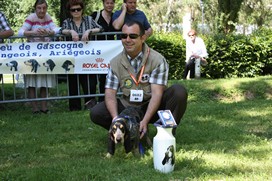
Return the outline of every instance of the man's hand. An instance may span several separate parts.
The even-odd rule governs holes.
[[[150,100],[145,114],[143,119],[140,123],[140,128],[139,130],[141,134],[140,137],[141,139],[146,133],[148,128],[148,124],[152,117],[157,111],[159,107],[161,100],[165,87],[164,85],[155,84],[151,84],[151,88],[152,96]]]
[[[146,134],[148,126],[148,124],[143,121],[141,121],[140,124],[140,130],[139,128],[140,134],[140,139]]]
[[[112,22],[114,23],[112,23],[114,28],[117,30],[121,30],[124,23],[125,18],[127,11],[127,7],[126,3],[123,3],[122,6],[121,13],[119,17]]]
[[[121,8],[123,12],[124,10],[126,12],[127,11],[127,7],[126,3],[124,3],[122,4],[122,8]]]

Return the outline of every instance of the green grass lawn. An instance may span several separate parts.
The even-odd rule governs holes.
[[[174,81],[170,83],[180,83],[186,86],[189,92],[189,98],[188,107],[181,124],[178,128],[176,138],[177,148],[175,169],[172,173],[164,174],[156,171],[153,167],[152,149],[146,150],[145,157],[138,159],[129,154],[125,154],[122,147],[116,148],[119,152],[110,159],[105,158],[107,150],[107,131],[95,125],[90,123],[88,111],[68,112],[67,100],[51,101],[52,115],[32,115],[29,106],[23,103],[1,104],[0,117],[0,180],[136,180],[161,180],[170,181],[193,180],[222,180],[227,181],[248,180],[272,180],[272,76],[256,78],[208,80]],[[155,127],[150,125],[150,137],[154,137],[156,133]]]

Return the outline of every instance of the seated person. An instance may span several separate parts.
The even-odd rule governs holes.
[[[199,37],[197,37],[197,32],[193,29],[188,32],[188,37],[186,40],[186,60],[185,69],[183,77],[183,79],[186,79],[188,73],[190,70],[190,78],[194,78],[195,76],[195,61],[196,59],[200,59],[201,63],[201,65],[207,65],[207,62],[205,58],[206,57],[208,56],[207,50],[203,40]]]

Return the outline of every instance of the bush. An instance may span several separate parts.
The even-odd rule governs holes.
[[[185,61],[185,42],[183,39],[181,34],[177,33],[169,33],[165,34],[161,33],[154,33],[154,35],[150,37],[147,41],[147,43],[150,47],[159,52],[166,58],[169,64],[169,79],[177,80],[182,79],[182,74],[184,69]]]
[[[208,61],[209,63],[206,67],[202,67],[202,76],[209,78],[219,78],[242,77],[252,77],[270,74],[272,74],[272,31],[268,29],[260,29],[249,36],[232,34],[220,34],[201,36],[206,44],[209,55]],[[169,74],[169,79],[176,80],[181,79],[184,69],[186,52],[185,51],[185,41],[180,33],[154,33],[154,35],[147,40],[148,45],[162,54],[168,61],[170,67]]]

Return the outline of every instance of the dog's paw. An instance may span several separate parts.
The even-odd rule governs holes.
[[[113,156],[109,153],[107,153],[106,156],[106,158],[111,158]]]

